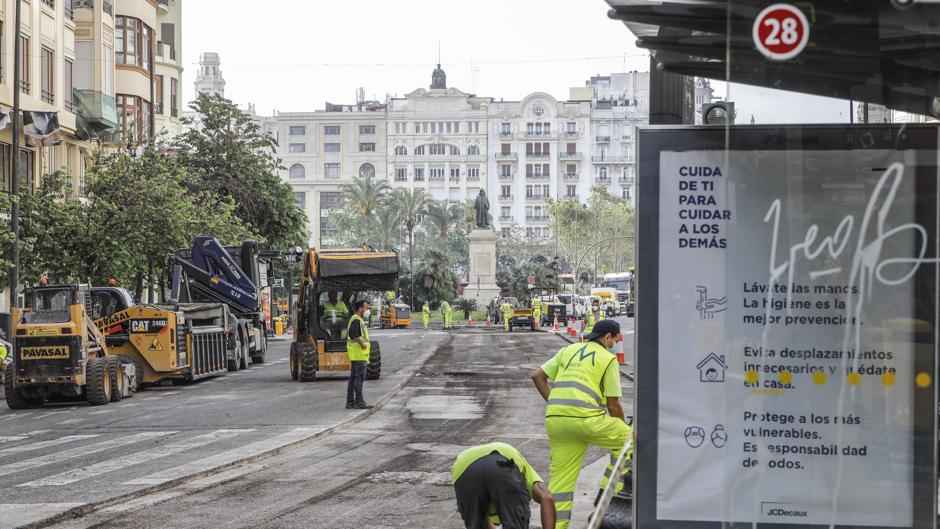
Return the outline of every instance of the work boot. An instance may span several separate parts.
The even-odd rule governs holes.
[[[372,409],[374,406],[368,404],[364,401],[356,403],[353,406],[354,409]]]
[[[350,401],[346,403],[346,409],[354,409],[355,407],[355,403],[351,401]]]

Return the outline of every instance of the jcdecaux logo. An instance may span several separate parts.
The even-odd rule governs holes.
[[[794,507],[794,504],[782,502],[762,502],[762,512],[764,516],[776,518],[803,518],[807,517],[807,511]]]

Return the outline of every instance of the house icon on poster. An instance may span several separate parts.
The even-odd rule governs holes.
[[[700,382],[711,383],[724,382],[727,366],[724,361],[724,356],[719,356],[713,353],[709,353],[696,367],[700,372]]]

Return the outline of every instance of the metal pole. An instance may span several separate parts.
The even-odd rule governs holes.
[[[579,270],[584,258],[595,248],[604,243],[622,239],[634,239],[634,236],[619,236],[598,241],[590,246],[582,253],[575,266],[575,291],[576,293],[579,286]]]
[[[21,21],[21,2],[17,0],[15,4],[14,29],[14,60],[12,126],[12,156],[11,195],[12,199],[10,221],[13,234],[12,263],[10,274],[10,308],[18,306],[19,276],[19,195],[19,158],[20,126],[19,115],[20,111],[21,55],[21,41],[20,37]]]
[[[295,258],[294,252],[292,251],[289,259],[288,276],[287,290],[288,298],[288,308],[289,314],[292,310],[293,304],[293,270]]]

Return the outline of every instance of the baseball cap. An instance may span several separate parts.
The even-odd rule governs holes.
[[[585,336],[585,341],[590,341],[609,333],[615,336],[619,335],[621,331],[620,326],[615,320],[604,319],[606,320],[601,320],[594,325],[592,332]]]

